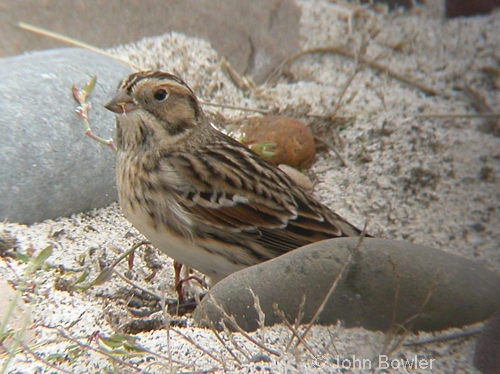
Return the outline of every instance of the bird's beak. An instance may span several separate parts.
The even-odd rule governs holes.
[[[120,90],[114,98],[105,105],[105,108],[109,110],[118,114],[125,114],[134,110],[138,107],[133,101],[132,97],[124,90]]]

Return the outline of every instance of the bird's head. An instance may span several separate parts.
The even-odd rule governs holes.
[[[130,75],[122,82],[115,97],[105,105],[105,108],[119,115],[118,122],[125,126],[132,125],[159,126],[170,136],[180,135],[198,125],[203,113],[195,94],[187,84],[179,78],[171,74],[157,71],[141,71]]]

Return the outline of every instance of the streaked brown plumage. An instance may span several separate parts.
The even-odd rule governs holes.
[[[360,235],[359,230],[313,198],[306,192],[294,184],[288,176],[236,141],[213,128],[204,114],[193,91],[179,78],[164,72],[143,71],[131,75],[123,81],[118,93],[105,107],[117,114],[117,160],[116,169],[120,203],[126,217],[159,249],[177,261],[200,271],[216,281],[238,270],[273,258],[309,243],[335,237]]]

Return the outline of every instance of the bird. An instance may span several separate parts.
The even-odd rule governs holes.
[[[157,248],[179,263],[195,269],[208,276],[212,285],[231,274],[243,269],[272,259],[308,244],[326,239],[362,235],[360,230],[314,198],[282,171],[234,139],[216,129],[205,114],[195,93],[182,79],[170,73],[158,71],[138,71],[123,79],[116,95],[104,107],[116,114],[116,174],[119,202],[125,217]]]

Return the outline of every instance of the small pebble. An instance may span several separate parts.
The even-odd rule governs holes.
[[[273,147],[265,150],[275,153],[270,157],[263,157],[274,165],[285,164],[298,169],[307,169],[312,165],[315,159],[316,149],[313,135],[306,124],[297,120],[290,118],[278,116],[271,116],[249,119],[242,129],[244,143],[259,154],[258,144],[273,143]]]

